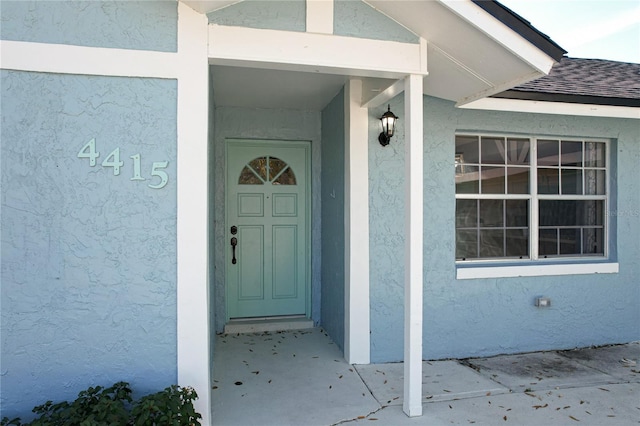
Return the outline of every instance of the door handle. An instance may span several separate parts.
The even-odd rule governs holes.
[[[237,243],[237,239],[236,237],[232,237],[230,242],[232,247],[232,264],[236,264],[237,263],[236,254],[235,254]]]

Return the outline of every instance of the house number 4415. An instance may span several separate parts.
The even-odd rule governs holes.
[[[167,185],[168,181],[168,175],[164,169],[168,166],[168,161],[162,161],[160,162],[153,162],[150,173],[151,179],[158,178],[159,182],[157,184],[151,183],[147,186],[153,189],[160,189]],[[96,166],[98,157],[101,155],[96,149],[96,142],[94,137],[81,148],[77,155],[78,158],[88,158],[90,167]],[[116,148],[101,162],[102,167],[112,167],[114,176],[120,175],[120,169],[125,164],[120,158],[120,148]],[[133,160],[133,176],[129,179],[132,181],[143,181],[147,180],[141,175],[141,157],[139,153],[129,157]]]

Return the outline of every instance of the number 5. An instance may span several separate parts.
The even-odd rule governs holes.
[[[167,173],[163,170],[158,169],[165,169],[168,165],[168,161],[164,161],[162,162],[154,162],[152,165],[151,177],[156,176],[160,178],[160,182],[156,185],[149,184],[148,186],[153,189],[160,189],[164,187],[168,182],[168,177]]]

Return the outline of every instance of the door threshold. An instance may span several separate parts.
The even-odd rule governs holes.
[[[224,334],[253,333],[298,330],[313,328],[313,321],[303,316],[286,316],[284,317],[273,317],[251,318],[232,319],[225,325]]]

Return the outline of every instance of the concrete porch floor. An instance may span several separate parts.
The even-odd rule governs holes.
[[[221,335],[216,337],[213,392],[213,425],[335,425],[345,423],[374,422],[381,425],[426,424],[430,425],[473,424],[561,425],[578,423],[584,425],[623,425],[640,423],[640,343],[569,351],[556,351],[473,359],[423,362],[423,417],[409,418],[402,412],[403,363],[352,365],[346,363],[341,352],[322,329],[315,328],[291,331]]]

